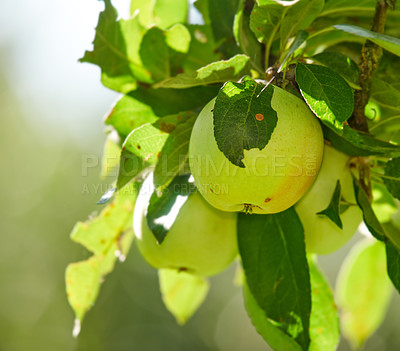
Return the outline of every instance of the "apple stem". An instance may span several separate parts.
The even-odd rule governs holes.
[[[354,96],[354,111],[352,116],[349,120],[349,124],[355,129],[369,133],[367,119],[364,112],[370,96],[370,91],[374,75],[379,65],[382,55],[382,48],[378,45],[368,40],[367,40],[362,48],[361,57],[361,61],[359,65],[360,72],[359,75],[359,84],[361,88],[360,90],[356,90]],[[378,33],[383,33],[388,9],[394,7],[396,0],[378,0],[376,6],[375,13],[371,30]]]

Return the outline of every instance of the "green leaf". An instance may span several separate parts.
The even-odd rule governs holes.
[[[263,91],[261,85],[250,79],[246,79],[241,83],[227,82],[220,91],[216,99],[214,110],[214,134],[218,147],[232,163],[240,167],[245,167],[242,161],[244,157],[244,150],[249,150],[253,148],[263,149],[267,145],[276,126],[277,122],[277,112],[271,107],[271,102],[274,89],[271,84]]]
[[[255,5],[250,2],[246,0],[240,0],[239,8],[236,14],[234,22],[234,27],[233,29],[236,42],[239,47],[243,53],[250,57],[250,60],[254,68],[261,73],[263,73],[263,70],[261,66],[261,47],[258,42],[254,34],[250,28],[250,17],[251,9],[249,4]]]
[[[185,55],[189,50],[191,38],[190,33],[185,26],[178,24],[168,30],[164,31],[156,27],[153,27],[148,30],[143,37],[140,48],[140,56],[144,65],[151,73],[154,82],[158,82],[175,75],[181,68],[181,64],[185,57]]]
[[[382,322],[389,304],[392,292],[392,287],[386,273],[386,265],[385,248],[383,243],[367,239],[359,243],[352,249],[341,268],[338,278],[336,292],[338,304],[341,309],[341,328],[345,336],[351,343],[355,349],[360,349],[366,340],[372,335]]]
[[[209,290],[209,283],[206,278],[175,270],[169,269],[160,269],[158,272],[159,277],[160,289],[162,295],[162,299],[166,307],[177,320],[178,324],[182,325],[186,323],[189,318],[193,315],[203,302],[205,299]]]
[[[168,30],[164,32],[166,38],[166,42],[169,48],[178,53],[186,54],[189,50],[191,42],[191,35],[189,29],[184,25],[180,24],[176,24]]]
[[[265,43],[271,46],[272,41],[277,37],[278,30],[284,16],[288,10],[288,6],[291,6],[295,3],[289,3],[289,1],[285,7],[279,2],[271,0],[264,0],[261,5],[259,1],[259,6],[255,5],[252,11],[250,18],[250,28],[255,35],[258,41]]]
[[[344,125],[340,135],[335,131],[327,127],[323,127],[324,136],[335,148],[351,156],[385,155],[387,157],[391,155],[393,156],[400,155],[400,146],[381,140],[370,134],[358,132],[346,125]]]
[[[310,320],[310,330],[311,342],[309,350],[312,351],[318,351],[322,350],[327,351],[335,351],[340,339],[339,321],[337,308],[333,296],[331,289],[328,283],[317,265],[316,259],[310,258],[308,261],[310,272],[312,296],[312,308]]]
[[[258,332],[264,339],[274,350],[296,351],[300,351],[303,349],[295,341],[286,334],[279,329],[266,315],[264,310],[260,308],[255,298],[251,293],[249,288],[247,284],[244,284],[243,289],[245,307],[250,318],[252,323]]]
[[[146,168],[150,165],[141,158],[127,150],[122,150],[120,158],[120,163],[118,173],[117,181],[117,185],[115,191],[122,189],[131,181],[137,176]],[[108,194],[108,193],[101,198],[100,203],[106,203],[113,194]]]
[[[327,351],[335,351],[340,338],[338,314],[331,289],[323,275],[319,270],[316,263],[313,259],[309,259],[310,274],[312,293],[312,311],[310,319],[310,327],[311,343],[309,349],[311,351],[318,351],[322,350]],[[267,317],[265,313],[259,306],[250,291],[247,284],[244,284],[243,290],[246,309],[251,320],[257,331],[274,350],[301,350],[301,347],[297,344],[273,324]]]
[[[209,11],[209,0],[195,0],[194,5],[194,6],[201,14],[203,18],[205,24],[208,25],[211,23]]]
[[[158,116],[164,116],[152,124],[144,124],[132,131],[126,139],[121,153],[120,164],[117,183],[117,188],[121,189],[147,167],[157,161],[163,147],[170,132],[180,123],[192,115],[189,109],[195,109],[203,107],[209,100],[213,98],[212,94],[216,94],[218,87],[198,87],[183,90],[169,89],[138,89],[128,95],[134,99],[130,102],[133,111],[140,111],[145,119],[148,112],[150,118],[154,118]],[[122,121],[123,115],[121,114],[119,121]],[[186,110],[188,112],[177,112]],[[175,113],[171,115],[166,115],[169,113]],[[141,142],[142,138],[144,143]]]
[[[118,167],[119,163],[120,155],[121,151],[121,147],[117,144],[110,138],[107,138],[105,142],[102,161],[101,170],[101,178],[105,178],[112,175]]]
[[[246,278],[251,292],[257,303],[274,325],[289,335],[301,346],[303,350],[307,350],[310,342],[309,331],[309,321],[311,310],[311,293],[309,273],[305,250],[304,233],[301,223],[294,209],[291,208],[283,212],[269,215],[247,215],[243,213],[238,213],[238,245]]]
[[[387,272],[394,286],[400,294],[400,251],[398,247],[394,245],[391,241],[387,240],[386,243],[387,268]]]
[[[372,208],[378,219],[380,223],[390,222],[392,215],[397,212],[397,207],[392,196],[384,185],[373,181],[373,186],[372,191],[373,197]]]
[[[221,60],[222,56],[217,49],[217,44],[214,39],[212,31],[210,25],[189,25],[189,29],[192,39],[190,45],[189,51],[184,60],[182,64],[185,73],[190,73],[213,62]]]
[[[196,188],[193,181],[189,179],[190,174],[176,176],[170,184],[160,195],[155,191],[152,193],[147,210],[146,218],[147,220],[147,224],[159,244],[161,244],[165,238],[169,230],[172,226],[179,213],[179,211],[186,201],[188,197]]]
[[[363,212],[363,216],[364,222],[371,233],[377,240],[383,241],[386,236],[384,229],[378,220],[372,208],[367,195],[363,188],[361,186],[358,180],[354,179],[354,187],[356,198],[357,203]]]
[[[145,34],[142,39],[140,50],[140,56],[144,66],[151,72],[152,78],[154,82],[162,81],[170,76],[170,68],[169,49],[165,39],[164,31],[156,27],[151,27]]]
[[[152,83],[151,74],[143,67],[139,52],[140,43],[144,30],[135,16],[127,21],[123,20],[117,21],[117,12],[111,4],[110,0],[104,0],[105,4],[105,10],[100,14],[98,24],[96,30],[96,35],[93,43],[94,47],[93,51],[87,51],[84,56],[80,61],[96,64],[100,67],[102,72],[101,76],[102,82],[108,88],[125,93],[135,89],[137,85],[136,81],[139,80],[146,83]]]
[[[332,51],[325,51],[315,55],[311,57],[312,60],[331,69],[342,76],[354,87],[358,87],[359,81],[359,73],[357,65],[351,58],[338,52]]]
[[[327,208],[317,213],[318,215],[322,215],[327,217],[341,229],[343,228],[343,225],[340,216],[340,210],[341,188],[340,181],[338,178],[335,189],[332,196],[331,200]]]
[[[384,80],[378,78],[374,78],[372,82],[371,91],[371,99],[378,103],[380,106],[391,109],[397,112],[400,112],[400,86],[398,90],[394,85],[384,81]]]
[[[286,46],[288,39],[295,36],[301,30],[303,30],[310,26],[310,25],[322,10],[324,5],[324,0],[300,0],[290,7],[282,21],[280,28],[280,32],[281,50]]]
[[[390,36],[383,34],[378,33],[353,25],[348,25],[344,24],[342,25],[333,25],[334,28],[360,37],[365,38],[371,41],[392,53],[400,57],[400,39]]]
[[[295,38],[290,46],[289,50],[286,55],[281,62],[282,62],[278,70],[278,72],[279,72],[283,71],[290,61],[288,63],[289,58],[296,52],[307,39],[309,35],[307,31],[300,30],[297,34]]]
[[[197,114],[190,113],[189,117],[185,117],[185,122],[178,124],[176,128],[171,133],[160,153],[159,158],[154,171],[154,183],[158,191],[163,191],[165,187],[167,187],[176,175],[183,173],[189,173],[188,164],[188,154],[189,142],[192,129],[197,116]]]
[[[131,131],[144,124],[154,122],[158,116],[153,111],[149,105],[130,95],[125,95],[119,99],[106,118],[105,124],[113,126],[120,136],[125,139]],[[133,92],[134,94],[138,92]]]
[[[146,123],[154,123],[158,118],[173,115],[179,115],[180,112],[201,108],[217,95],[219,88],[218,86],[209,86],[205,87],[196,87],[184,90],[168,89],[149,89],[141,87],[122,97],[116,104],[106,119],[105,123],[114,127],[124,140],[132,130]]]
[[[389,240],[386,241],[386,244],[391,243],[393,247],[400,251],[400,230],[397,223],[396,222],[395,217],[396,219],[396,215],[395,215],[393,216],[392,217],[392,222],[383,223],[382,225],[385,231],[386,235]]]
[[[174,130],[178,121],[175,115],[163,117],[152,124],[147,123],[137,128],[130,133],[123,144],[120,161],[120,166],[117,183],[117,188],[120,189],[128,183],[132,179],[138,175],[143,169],[157,162],[162,149],[171,131]]]
[[[326,0],[324,8],[320,16],[330,16],[335,15],[337,16],[345,14],[345,13],[353,15],[354,14],[359,14],[365,12],[368,14],[374,11],[376,4],[376,0]]]
[[[249,63],[249,57],[245,55],[237,55],[226,61],[225,60],[214,62],[204,67],[200,68],[191,74],[183,73],[154,85],[155,88],[170,88],[181,89],[208,84],[223,83],[229,80],[237,80],[249,72],[248,61]]]
[[[188,4],[187,0],[150,0],[146,1],[140,0],[131,0],[130,13],[133,15],[138,9],[139,11],[138,16],[141,24],[148,28],[154,25],[162,29],[166,29],[177,23],[185,23],[187,19],[188,9]]]
[[[69,302],[75,313],[77,319],[81,321],[86,313],[93,305],[97,297],[104,276],[113,270],[117,258],[123,261],[129,250],[134,237],[132,229],[132,219],[134,203],[135,203],[139,188],[137,184],[133,184],[118,193],[113,203],[109,205],[101,212],[99,216],[84,223],[78,221],[71,234],[71,239],[81,244],[95,254],[84,261],[69,264],[66,270],[66,289]]]
[[[234,17],[239,4],[239,0],[218,0],[220,1],[209,0],[208,3],[209,14],[211,22],[212,32],[213,30],[215,40],[226,40],[233,39],[233,30]]]
[[[400,158],[395,158],[387,162],[385,169],[385,175],[383,178],[383,180],[387,188],[392,195],[399,200],[400,200]]]
[[[331,50],[330,48],[334,47],[336,45],[347,42],[353,43],[353,47],[361,46],[363,42],[363,39],[355,36],[352,36],[347,33],[340,31],[333,30],[333,27],[329,27],[334,19],[329,19],[323,26],[328,29],[320,31],[318,35],[312,36],[307,40],[307,44],[305,50],[304,50],[308,55],[312,55],[321,52],[321,45],[323,45],[323,48]],[[332,30],[329,29],[332,28]]]
[[[351,116],[354,107],[353,94],[352,90],[345,80],[337,73],[326,67],[317,65],[305,64],[299,62],[296,67],[296,80],[300,88],[301,93],[312,111],[320,118],[323,123],[337,131],[343,130],[343,123]]]

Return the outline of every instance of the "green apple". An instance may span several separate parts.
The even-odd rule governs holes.
[[[323,154],[323,137],[321,128],[317,119],[302,100],[278,87],[274,87],[271,104],[273,109],[277,112],[277,124],[267,145],[261,150],[255,148],[248,150],[244,150],[244,168],[239,167],[230,162],[219,149],[214,136],[213,117],[213,110],[215,99],[205,106],[195,122],[190,141],[189,152],[189,159],[190,167],[199,191],[208,202],[218,209],[226,211],[243,211],[257,213],[275,213],[283,211],[297,202],[307,191],[312,184],[319,170]]]
[[[220,211],[209,205],[202,197],[198,191],[191,194],[183,204],[178,214],[171,214],[172,219],[176,217],[163,242],[159,245],[148,226],[145,214],[152,191],[152,177],[148,177],[143,185],[134,212],[134,229],[139,250],[148,263],[156,268],[168,268],[180,270],[203,276],[210,276],[221,272],[233,261],[237,254],[236,224],[237,220],[237,214]]]
[[[304,228],[306,247],[308,252],[320,254],[328,254],[338,249],[346,243],[353,235],[362,221],[362,213],[360,209],[357,205],[353,188],[353,182],[349,167],[349,156],[342,153],[331,147],[326,145],[324,152],[324,157],[320,171],[315,182],[306,194],[295,206]],[[351,204],[341,215],[343,229],[341,229],[326,216],[317,215],[317,213],[327,208],[331,200],[338,179],[340,180],[341,188],[341,196],[344,201]]]

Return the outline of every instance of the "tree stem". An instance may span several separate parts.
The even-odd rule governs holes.
[[[370,91],[374,75],[379,65],[382,54],[382,48],[378,45],[368,40],[367,40],[362,49],[361,56],[359,82],[361,89],[355,91],[354,98],[354,111],[352,116],[349,120],[349,124],[354,128],[361,131],[369,132],[368,127],[367,120],[364,113],[365,107],[368,102],[370,95]],[[386,20],[387,12],[388,8],[394,6],[395,0],[378,0],[376,6],[375,13],[371,30],[378,33],[383,33]]]

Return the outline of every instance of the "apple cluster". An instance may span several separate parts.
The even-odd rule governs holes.
[[[189,196],[181,208],[163,243],[160,245],[147,225],[146,212],[151,192],[141,193],[135,208],[134,223],[138,246],[145,259],[155,268],[171,268],[203,276],[210,276],[221,272],[233,261],[237,254],[236,231],[237,212],[260,214],[270,214],[283,211],[294,205],[303,225],[307,251],[312,253],[325,254],[335,251],[347,242],[354,233],[362,220],[361,210],[356,206],[349,164],[349,157],[324,143],[322,131],[318,120],[313,114],[303,100],[278,87],[274,87],[271,106],[277,113],[278,122],[267,145],[262,150],[255,148],[244,151],[243,168],[231,163],[218,147],[214,134],[213,111],[215,99],[205,106],[195,122],[190,140],[189,153],[190,168],[198,189]],[[341,200],[345,205],[341,214],[342,229],[327,217],[317,214],[328,207],[338,179],[341,185]]]

